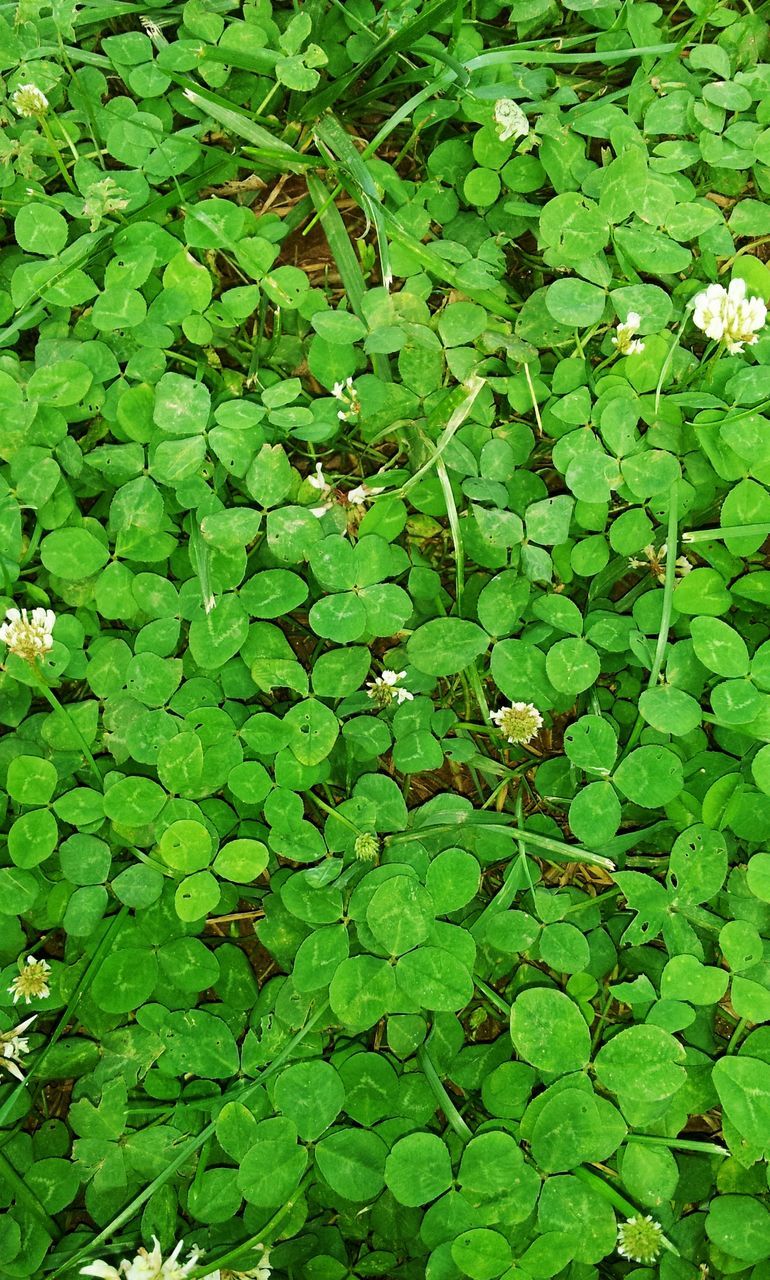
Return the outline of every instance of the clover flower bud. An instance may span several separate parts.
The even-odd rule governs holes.
[[[643,1264],[652,1264],[657,1259],[663,1246],[663,1232],[661,1226],[649,1215],[637,1214],[618,1226],[617,1251],[622,1257]]]
[[[371,833],[366,832],[359,835],[356,839],[354,845],[354,852],[356,859],[364,861],[372,861],[376,859],[380,850],[380,841],[378,837]]]

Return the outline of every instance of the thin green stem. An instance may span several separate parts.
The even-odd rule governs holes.
[[[37,678],[37,685],[52,707],[54,711],[60,714],[66,721],[80,743],[88,762],[98,789],[103,790],[103,779],[98,769],[90,748],[84,736],[67,709],[60,701],[47,684],[40,668],[35,664],[33,669]]]
[[[682,534],[682,542],[688,544],[694,544],[713,541],[718,541],[733,537],[745,537],[770,536],[770,522],[761,522],[757,523],[748,523],[742,526],[729,526],[717,528],[688,531]]]
[[[657,684],[663,665],[667,645],[673,607],[673,595],[676,579],[676,557],[678,541],[678,482],[674,482],[670,491],[666,546],[666,562],[660,625],[647,687],[654,688]],[[621,757],[621,761],[629,754],[640,737],[644,722],[643,718],[639,712]]]
[[[610,872],[615,871],[615,864],[609,859],[584,849],[580,846],[568,844],[515,825],[485,822],[477,828],[489,833],[521,838],[524,844],[528,844],[545,855],[551,860],[563,863],[583,863],[596,866]],[[398,833],[391,837],[390,844],[395,844],[424,839],[426,835],[450,834],[457,831],[457,825],[448,823]]]
[[[633,1217],[639,1214],[640,1210],[601,1177],[584,1166],[579,1166],[572,1171],[574,1175],[594,1190],[617,1209],[628,1217]],[[661,1234],[661,1242],[665,1248],[676,1256],[680,1255],[674,1244],[665,1236]]]
[[[62,176],[66,184],[72,193],[76,195],[79,194],[67,167],[64,162],[60,149],[56,140],[53,135],[50,125],[44,115],[41,114],[38,118],[42,131],[48,143],[49,149]]]
[[[718,1155],[727,1158],[730,1153],[725,1147],[715,1143],[681,1139],[672,1139],[664,1136],[633,1134],[629,1134],[626,1141],[642,1145],[663,1146],[673,1150],[679,1150],[693,1153]]]
[[[479,991],[486,997],[488,1001],[502,1013],[507,1020],[510,1017],[511,1007],[492,987],[478,977],[474,977],[474,982]]]
[[[285,1217],[287,1217],[312,1179],[314,1172],[312,1168],[303,1177],[294,1192],[275,1213],[260,1231],[248,1239],[217,1258],[209,1260],[191,1273],[192,1280],[204,1276],[225,1267],[229,1268],[235,1262],[254,1263],[258,1266],[258,1254],[256,1259],[248,1259],[248,1254],[267,1239],[272,1239],[277,1228]]]
[[[455,1106],[439,1076],[426,1045],[422,1045],[418,1051],[417,1057],[421,1067],[448,1122],[463,1142],[467,1142],[473,1137],[473,1133]]]

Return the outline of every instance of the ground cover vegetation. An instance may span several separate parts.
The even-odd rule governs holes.
[[[311,0],[307,2],[27,0],[0,6],[0,593],[0,1209],[0,1276],[109,1279],[512,1280],[762,1280],[770,1253],[770,567],[770,326],[770,57],[765,4],[625,0]]]

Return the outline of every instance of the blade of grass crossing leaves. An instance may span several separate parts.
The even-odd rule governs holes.
[[[307,183],[309,191],[348,296],[352,311],[363,320],[365,319],[361,304],[366,290],[366,285],[360,264],[341,216],[328,191],[322,182],[313,175],[308,175]],[[372,366],[376,374],[384,381],[390,381],[392,377],[388,357],[380,352],[372,355]]]
[[[368,219],[375,226],[383,285],[389,289],[392,279],[388,242],[385,227],[385,220],[380,195],[364,161],[349,136],[334,116],[328,114],[316,127],[316,135],[337,159]]]
[[[419,15],[383,40],[372,35],[374,49],[363,60],[308,100],[301,114],[303,120],[316,119],[333,105],[361,76],[364,70],[376,60],[384,59],[392,53],[413,48],[416,41],[425,33],[433,30],[437,24],[452,12],[456,0],[434,0],[423,8]]]
[[[655,688],[662,670],[667,646],[673,607],[673,595],[676,582],[676,567],[678,536],[678,498],[679,486],[677,481],[670,490],[666,545],[666,561],[660,624],[651,668],[647,683],[649,689]],[[638,713],[634,726],[621,756],[621,761],[629,754],[640,737],[644,724],[644,718]]]

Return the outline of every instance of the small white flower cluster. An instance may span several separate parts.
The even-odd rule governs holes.
[[[353,379],[349,376],[344,383],[340,382],[335,383],[332,390],[333,396],[344,404],[345,408],[338,411],[337,418],[343,421],[349,421],[358,416],[360,412],[360,404],[356,390],[353,383]]]
[[[656,1261],[663,1246],[663,1232],[661,1226],[649,1215],[638,1214],[618,1225],[617,1252],[621,1256],[638,1263],[648,1265]]]
[[[641,318],[638,313],[631,311],[624,322],[619,322],[616,329],[616,333],[611,340],[613,345],[617,347],[619,354],[624,356],[640,354],[645,350],[645,344],[641,339],[634,337],[641,323]]]
[[[497,135],[502,142],[515,138],[527,136],[529,132],[529,122],[527,116],[518,104],[512,99],[505,98],[496,100],[494,108],[494,117]]]
[[[318,491],[324,501],[324,505],[317,507],[311,509],[312,514],[320,518],[332,507],[333,503],[328,500],[333,491],[333,486],[329,485],[325,478],[321,463],[316,463],[314,475],[308,477],[308,482],[311,487]]]
[[[382,707],[389,705],[394,701],[400,706],[403,702],[414,700],[414,695],[405,688],[399,686],[399,682],[407,676],[405,671],[396,672],[385,667],[380,675],[367,683],[368,697]]]
[[[308,477],[308,482],[310,486],[318,491],[323,500],[323,504],[317,507],[311,508],[311,513],[319,519],[335,505],[332,496],[335,491],[333,486],[328,483],[324,475],[321,462],[315,465],[315,475]],[[383,487],[371,487],[363,482],[349,491],[342,499],[349,505],[361,506],[373,497],[383,492]]]
[[[22,997],[28,1005],[32,999],[47,998],[50,992],[47,980],[52,968],[45,960],[38,960],[32,955],[27,955],[26,964],[12,982],[11,986],[7,989],[9,994],[13,995],[14,1006]]]
[[[178,1261],[183,1245],[183,1241],[178,1242],[169,1256],[164,1260],[158,1239],[154,1235],[152,1252],[141,1247],[133,1260],[123,1259],[116,1268],[100,1259],[82,1268],[80,1274],[96,1277],[100,1280],[185,1280],[198,1264],[201,1254],[197,1246],[192,1246],[185,1262]],[[202,1280],[269,1280],[272,1270],[269,1259],[269,1249],[262,1245],[258,1245],[261,1255],[257,1266],[246,1271],[214,1270]]]
[[[31,663],[51,649],[53,642],[52,634],[56,619],[54,611],[41,608],[34,608],[29,615],[25,609],[12,608],[7,610],[5,620],[0,629],[0,642],[4,643],[10,652]]]
[[[15,111],[23,118],[35,118],[43,115],[49,110],[49,103],[45,94],[34,83],[26,83],[19,86],[11,96],[11,103]]]
[[[634,569],[648,568],[655,578],[662,584],[665,580],[665,562],[667,555],[667,548],[665,544],[658,550],[650,543],[642,549],[644,560],[631,556],[628,561],[630,567]],[[694,568],[686,556],[682,555],[675,560],[675,574],[679,579],[685,576]]]
[[[167,1259],[163,1259],[159,1241],[153,1236],[153,1248],[151,1252],[141,1247],[133,1260],[123,1259],[116,1268],[100,1259],[82,1268],[80,1274],[98,1277],[101,1280],[121,1280],[121,1276],[128,1280],[184,1280],[197,1265],[201,1252],[196,1246],[192,1246],[186,1262],[179,1261],[179,1255],[183,1246],[183,1241],[178,1242]]]
[[[740,278],[734,278],[726,289],[720,284],[711,284],[703,291],[696,295],[692,303],[694,324],[712,340],[723,343],[730,354],[740,354],[746,345],[754,345],[758,340],[758,333],[764,327],[767,316],[767,307],[760,298],[746,296],[746,282]]]
[[[4,1068],[19,1081],[23,1081],[24,1076],[21,1066],[21,1058],[29,1052],[29,1043],[23,1033],[34,1021],[38,1015],[34,1014],[6,1032],[0,1032],[0,1066]]]
[[[362,483],[349,491],[346,496],[348,503],[353,505],[360,506],[371,499],[384,491],[383,487],[370,487],[366,483]]]
[[[543,723],[543,718],[540,712],[533,704],[520,701],[515,701],[510,704],[490,713],[490,719],[500,730],[509,743],[513,745],[522,745],[531,741],[536,735]]]

